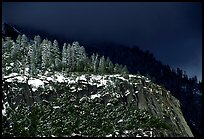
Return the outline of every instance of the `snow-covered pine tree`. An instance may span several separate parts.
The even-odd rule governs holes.
[[[35,75],[37,74],[36,65],[37,61],[36,63],[37,59],[36,54],[36,44],[33,44],[31,47],[31,51],[30,64],[30,74],[34,76]]]
[[[47,59],[48,57],[47,67],[49,71],[53,71],[54,67],[54,61],[55,63],[54,58],[55,60],[53,53],[53,46],[51,41],[48,41],[47,50]]]
[[[92,71],[92,67],[91,60],[89,57],[86,57],[84,61],[84,71],[87,72],[91,72]]]
[[[63,44],[62,55],[62,71],[64,72],[67,67],[67,44],[65,43]]]
[[[119,71],[119,64],[117,62],[114,66],[114,73],[118,73]]]
[[[7,67],[8,65],[10,68],[10,63],[12,62],[11,55],[11,50],[13,49],[13,45],[14,43],[11,39],[10,37],[6,37],[5,40],[1,39],[3,40],[2,43],[2,70],[5,75],[6,75],[12,72],[13,68],[12,70],[13,67],[8,70]]]
[[[113,64],[109,58],[109,56],[106,61],[106,69],[107,73],[113,73],[114,69],[114,65]]]
[[[79,46],[81,47],[78,47],[78,53],[77,66],[77,71],[84,71],[84,68],[86,59],[86,55],[85,48],[83,46]]]
[[[42,52],[41,41],[41,37],[38,35],[34,37],[34,42],[36,46],[36,69],[37,67],[39,71],[37,72],[40,72],[41,68],[42,56]]]
[[[31,48],[30,43],[29,45],[28,38],[26,37],[27,36],[23,34],[21,37],[21,41],[19,41],[21,45],[21,51],[22,61],[22,65],[24,70],[24,74],[28,74],[28,73],[30,69],[29,64],[30,64],[31,50],[32,52]]]
[[[97,72],[98,66],[98,54],[94,54],[94,52],[91,57],[92,70],[95,74]]]
[[[61,69],[61,63],[60,56],[59,45],[57,40],[54,40],[53,45],[52,49],[53,47],[52,55],[54,58],[54,69],[58,71],[62,70]]]
[[[16,40],[16,43],[20,45],[21,45],[21,42],[22,36],[20,35],[19,34]]]
[[[66,59],[67,63],[67,67],[66,72],[68,72],[72,70],[73,69],[72,65],[73,61],[73,57],[74,55],[72,51],[72,46],[69,44],[68,43],[66,56],[67,61]]]
[[[95,58],[96,57],[94,52],[91,57],[91,72],[94,72],[94,68]]]
[[[98,68],[98,62],[99,64],[98,59],[98,54],[96,54],[94,61],[94,73],[96,73]]]
[[[14,42],[13,44],[13,49],[11,51],[11,57],[12,61],[14,64],[12,65],[15,65],[15,68],[13,68],[13,72],[20,73],[21,69],[20,71],[21,67],[21,63],[20,59],[21,55],[20,50],[20,46],[15,44]]]
[[[122,68],[122,71],[121,69],[122,74],[128,74],[128,69],[126,65]]]
[[[105,73],[105,59],[103,55],[100,59],[99,64],[99,65],[98,69],[99,73]]]
[[[42,50],[42,62],[41,65],[43,74],[46,70],[48,66],[48,61],[49,63],[48,58],[49,58],[48,55],[49,51],[48,53],[48,40],[46,39],[45,38],[41,44]]]
[[[74,71],[78,69],[79,65],[80,57],[79,52],[80,46],[78,42],[76,41],[75,40],[72,44],[72,48],[71,46],[72,50],[71,48],[72,52],[71,54],[72,60],[72,65],[73,69],[71,70],[75,70]]]

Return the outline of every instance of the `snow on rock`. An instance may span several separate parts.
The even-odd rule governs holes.
[[[140,79],[143,77],[139,76],[135,76]]]
[[[81,80],[85,80],[86,82],[86,78],[85,75],[82,75],[82,77],[81,75],[79,79]]]
[[[118,79],[120,79],[124,81],[129,81],[123,77],[118,77]]]
[[[15,78],[19,81],[18,82],[24,83],[23,82],[25,83],[27,78],[26,76],[25,76],[19,76]]]
[[[130,79],[132,77],[138,77],[135,75],[129,74]]]
[[[16,76],[19,74],[17,73],[12,73],[8,75],[3,77],[3,78],[7,78],[11,77]]]
[[[71,136],[81,136],[81,134],[72,133]]]
[[[152,80],[145,80],[145,82],[150,82]]]
[[[54,79],[50,77],[47,77],[47,80],[50,81],[54,81]]]
[[[119,123],[123,122],[123,119],[121,119],[117,122]]]
[[[61,83],[64,82],[65,82],[65,77],[62,75],[60,74],[55,76],[58,78],[56,80]]]
[[[94,99],[98,97],[98,98],[102,95],[98,94],[93,94],[95,95],[91,95],[91,99]]]
[[[6,82],[13,82],[15,80],[18,82],[24,83],[23,82],[25,83],[27,79],[27,77],[22,75],[20,75],[17,73],[12,73],[8,75],[3,77],[4,79],[7,78],[9,79],[6,79]]]
[[[6,116],[6,108],[10,107],[9,106],[9,103],[8,102],[4,103],[2,101],[3,106],[2,113],[3,116]]]
[[[32,79],[28,81],[28,84],[32,86],[33,87],[32,90],[35,91],[40,87],[44,87],[44,82],[42,80],[38,79]]]
[[[14,66],[14,63],[10,63],[11,66]]]
[[[125,93],[125,96],[127,96],[131,93],[130,92],[128,89]]]
[[[112,137],[112,134],[108,134],[110,135],[106,135],[105,137]]]
[[[105,105],[109,106],[113,106],[113,104],[112,103],[108,103]]]
[[[79,102],[84,101],[88,98],[84,97],[82,97],[79,101]]]
[[[3,105],[2,114],[4,116],[6,116],[6,109],[5,105]]]
[[[29,75],[29,68],[25,68],[24,73],[25,75]]]
[[[127,130],[125,130],[124,133],[127,134],[130,132]]]
[[[12,68],[11,66],[6,66],[6,70],[8,70]]]
[[[54,109],[56,109],[60,108],[60,106],[53,106]]]
[[[93,75],[92,73],[91,78],[92,76],[92,80],[101,80],[102,76],[98,75]]]

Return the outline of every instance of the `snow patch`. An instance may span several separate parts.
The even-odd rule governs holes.
[[[130,92],[128,89],[125,93],[125,96],[127,96],[131,93]]]
[[[151,81],[152,80],[145,80],[146,83],[147,81],[147,83]]]
[[[24,83],[23,82],[25,83],[27,78],[26,76],[20,75],[16,73],[12,73],[7,76],[2,77],[5,78],[10,78],[5,80],[7,81],[5,82],[13,82],[15,80],[18,82]]]
[[[102,95],[98,94],[93,94],[95,95],[91,95],[91,99],[94,99],[98,97],[98,98]]]
[[[119,123],[123,122],[123,119],[121,119],[117,122]]]
[[[54,109],[56,109],[60,108],[60,106],[53,106]]]
[[[87,100],[86,99],[86,97],[82,97],[79,101],[79,102]]]
[[[112,134],[108,134],[110,135],[106,135],[105,137],[112,137]]]
[[[65,77],[62,75],[56,75],[57,79],[56,80],[61,83],[64,82],[65,82]]]
[[[113,106],[113,104],[109,103],[105,104],[108,106]]]
[[[32,90],[35,91],[40,87],[44,88],[42,87],[44,87],[44,82],[39,79],[32,79],[28,81],[28,84],[32,86],[33,87]]]
[[[47,77],[47,80],[50,81],[54,81],[54,79],[50,77]]]

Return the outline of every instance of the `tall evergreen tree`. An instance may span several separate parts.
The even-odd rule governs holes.
[[[99,65],[98,69],[99,73],[105,73],[105,59],[103,55],[100,59],[99,64]]]
[[[63,44],[62,55],[62,63],[63,69],[62,69],[64,72],[67,67],[67,44],[65,43]]]
[[[49,60],[48,62],[49,57],[48,52],[49,54],[48,50],[49,52],[48,45],[48,40],[46,39],[45,38],[41,44],[42,50],[42,61],[41,66],[42,64],[42,70],[44,74],[45,70],[48,68],[48,64]]]
[[[34,37],[34,42],[36,46],[36,65],[39,70],[41,69],[42,57],[42,52],[41,41],[41,37],[38,35]]]
[[[98,68],[98,54],[95,55],[94,53],[91,57],[91,62],[93,66],[92,68],[94,73],[96,73]]]
[[[31,51],[30,64],[30,74],[32,75],[36,75],[37,72],[36,67],[37,62],[35,61],[37,61],[36,54],[36,44],[33,44],[32,47]]]
[[[73,64],[74,60],[73,59],[74,55],[72,47],[70,44],[68,44],[67,49],[67,57],[66,55],[67,61],[67,72],[72,71],[74,69]]]

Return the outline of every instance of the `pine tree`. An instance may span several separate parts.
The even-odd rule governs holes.
[[[64,72],[67,67],[67,45],[68,44],[64,43],[62,51],[62,65],[63,69],[62,69]]]
[[[94,73],[96,73],[98,68],[98,54],[95,55],[93,52],[93,55],[91,57],[91,62],[93,66],[92,67]]]
[[[77,70],[79,67],[80,56],[79,53],[80,46],[78,42],[76,41],[72,43],[71,52],[72,64],[71,64],[73,69],[71,70]]]
[[[20,45],[21,45],[21,42],[22,36],[20,35],[19,34],[16,40],[16,43]]]
[[[41,41],[41,37],[38,35],[34,37],[34,43],[36,46],[36,65],[39,70],[41,70],[42,56],[42,52]]]
[[[11,51],[11,58],[15,66],[15,68],[13,68],[13,72],[15,72],[19,73],[20,71],[20,59],[19,61],[20,57],[20,46],[15,44],[13,44],[13,49]]]
[[[49,53],[48,50],[48,40],[46,39],[45,38],[41,44],[42,50],[42,63],[41,64],[43,73],[44,73],[48,66],[48,61],[49,63],[48,58],[49,60],[48,53]]]
[[[47,55],[48,61],[47,65],[48,69],[49,70],[53,71],[54,69],[54,63],[55,59],[53,53],[53,46],[51,41],[48,41],[47,50]]]
[[[92,70],[91,58],[90,60],[87,56],[84,61],[84,71],[87,72],[91,72]]]
[[[110,60],[108,57],[107,62],[108,66],[107,69],[108,73],[113,73],[114,71],[114,65]]]
[[[98,69],[99,73],[105,73],[105,59],[103,55],[100,59],[99,64],[99,65]]]
[[[120,69],[119,71],[120,67],[119,64],[116,63],[114,67],[114,73],[119,73]]]
[[[52,50],[52,57],[54,57],[54,69],[58,71],[62,70],[61,69],[61,62],[60,58],[59,45],[57,41],[58,40],[54,40]]]
[[[95,55],[94,52],[91,56],[90,71],[93,72],[94,70],[94,63],[95,59]]]
[[[67,64],[67,72],[72,71],[73,67],[73,63],[72,65],[73,61],[73,59],[74,53],[72,51],[72,46],[69,44],[68,43],[67,50],[67,54],[66,52],[67,56],[66,54]]]
[[[30,62],[30,74],[32,75],[36,75],[36,71],[37,73],[36,68],[36,60],[37,62],[36,53],[36,44],[34,44],[31,49],[31,53]]]
[[[19,40],[21,47],[21,52],[22,60],[23,66],[22,64],[24,71],[25,74],[26,72],[26,71],[30,69],[29,64],[30,64],[31,50],[30,43],[29,45],[28,38],[27,39],[26,35],[23,34],[21,37],[21,41]],[[19,38],[20,40],[20,37]]]
[[[9,73],[13,72],[14,68],[15,67],[13,67],[8,70],[6,69],[8,65],[10,68],[10,63],[14,63],[13,61],[16,59],[12,59],[11,56],[11,52],[13,51],[15,43],[12,41],[10,37],[6,37],[4,41],[2,38],[2,70],[5,75],[9,74]],[[4,68],[5,66],[5,70]]]
[[[122,74],[125,73],[123,74],[128,74],[129,72],[127,66],[125,65],[122,69]]]
[[[78,48],[78,53],[77,66],[77,71],[83,71],[84,69],[86,57],[86,53],[84,48],[85,47],[81,46],[79,47]]]

